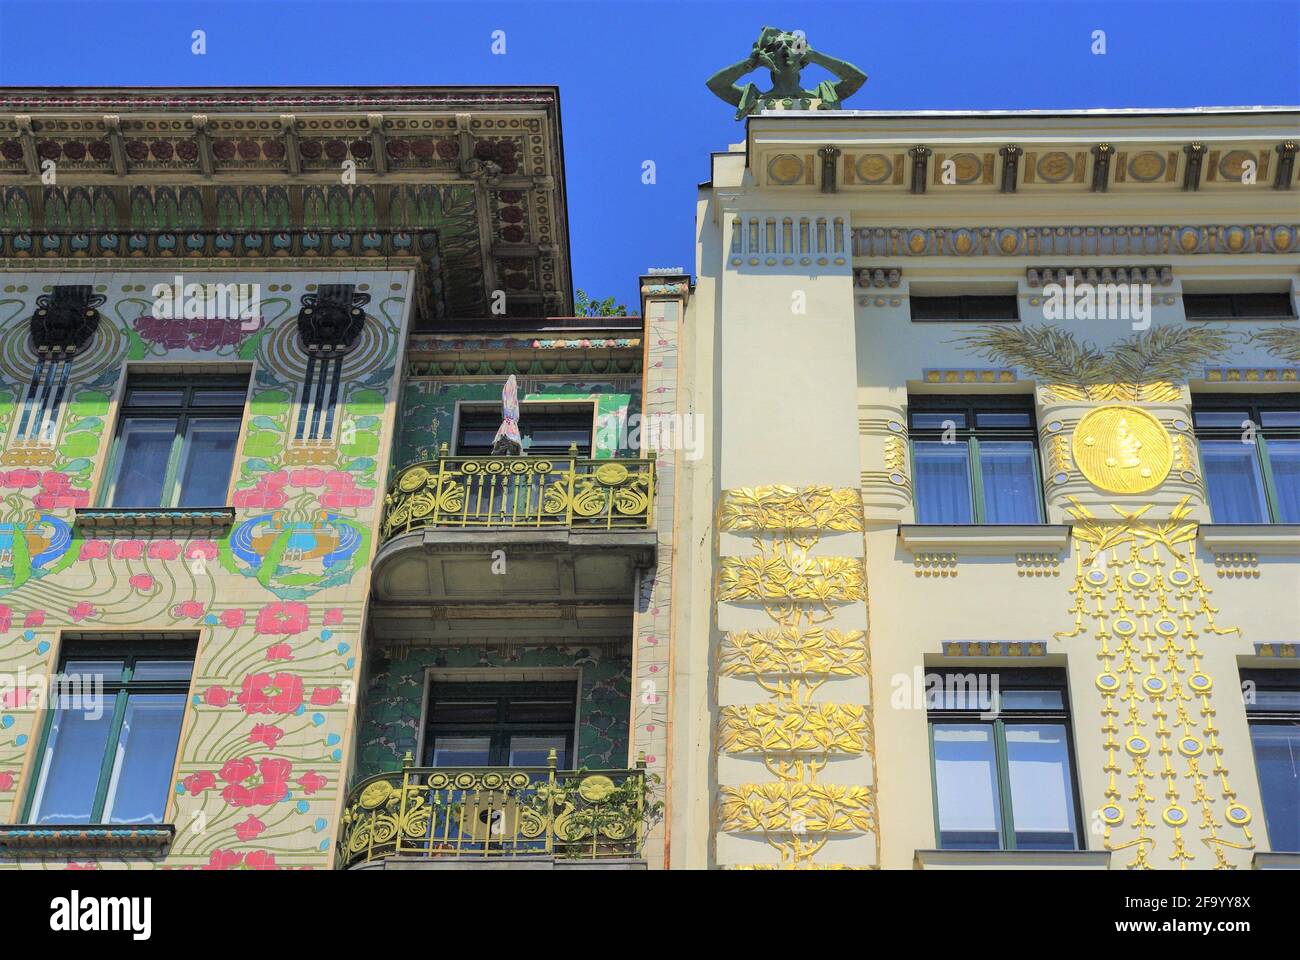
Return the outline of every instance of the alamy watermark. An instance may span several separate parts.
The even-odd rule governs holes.
[[[927,672],[920,666],[916,666],[911,674],[895,674],[891,679],[890,708],[898,710],[945,710],[975,712],[985,719],[996,717],[999,710],[999,675],[995,672]]]
[[[50,676],[41,672],[29,673],[21,666],[17,673],[0,673],[0,707],[9,712],[49,708],[82,713],[87,720],[98,720],[104,713],[104,673],[90,673],[62,672]]]
[[[261,286],[257,283],[185,283],[183,275],[176,275],[172,284],[158,283],[152,289],[153,303],[151,315],[160,319],[197,319],[214,318],[239,321],[243,330],[256,330],[261,324]]]
[[[694,461],[702,458],[706,433],[703,415],[698,414],[662,413],[641,414],[624,412],[603,415],[599,420],[598,434],[602,439],[601,447],[628,450],[644,449],[657,451],[682,450],[687,460]]]
[[[1043,310],[1045,320],[1121,320],[1131,322],[1133,330],[1145,330],[1150,327],[1153,297],[1151,284],[1145,283],[1099,283],[1083,282],[1076,284],[1072,276],[1067,276],[1064,285],[1053,282],[1043,286],[1044,303]]]

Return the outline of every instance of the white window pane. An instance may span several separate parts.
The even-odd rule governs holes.
[[[933,730],[935,771],[941,842],[944,847],[998,847],[1000,833],[1000,817],[992,727],[988,725],[964,724],[935,724]]]
[[[1037,523],[1041,521],[1040,500],[1035,466],[1036,452],[1031,441],[982,441],[980,445],[980,466],[983,485],[985,516],[986,523]]]
[[[511,736],[509,766],[547,766],[550,750],[555,750],[557,757],[557,767],[564,768],[567,764],[566,738],[562,736]]]
[[[966,442],[948,444],[935,441],[917,441],[913,448],[914,485],[918,523],[944,523],[955,524],[972,522],[969,448]]]
[[[118,461],[113,487],[112,506],[128,508],[155,508],[162,505],[163,484],[176,430],[176,419],[132,418],[124,422],[119,440]]]
[[[439,767],[486,766],[490,761],[490,738],[486,736],[480,737],[439,737],[435,739],[432,758],[432,766]]]
[[[113,706],[111,701],[81,701],[80,697],[74,697],[58,708],[52,723],[45,749],[31,816],[32,822],[38,824],[82,824],[91,822],[94,799],[107,744]]]
[[[103,817],[105,823],[162,823],[170,793],[171,779],[185,702],[184,694],[136,694],[129,697],[116,750]]]
[[[225,505],[240,423],[237,419],[204,419],[191,420],[188,425],[179,477],[179,490],[177,496],[177,506],[188,507],[220,506]]]
[[[1005,728],[1013,818],[1018,847],[1029,849],[1073,849],[1075,845],[1074,805],[1065,726],[1060,724],[1007,724]]]
[[[1218,523],[1261,523],[1267,521],[1263,485],[1254,445],[1236,440],[1202,440],[1200,444],[1205,478],[1210,497],[1212,519]]]
[[[1278,514],[1277,521],[1283,523],[1300,523],[1300,440],[1283,440],[1269,439],[1267,444],[1274,484]]]

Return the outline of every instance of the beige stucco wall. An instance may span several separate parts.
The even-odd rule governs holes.
[[[1037,371],[980,357],[956,341],[971,332],[970,324],[910,322],[911,291],[1016,293],[1022,327],[1045,323],[1042,290],[1027,279],[1026,269],[1053,266],[1168,266],[1173,277],[1153,286],[1152,327],[1183,326],[1183,289],[1287,289],[1296,303],[1295,192],[1271,190],[1271,171],[1257,185],[1204,179],[1200,192],[1180,190],[1182,170],[1154,184],[1112,178],[1108,193],[1089,192],[1088,177],[1060,185],[1023,182],[1014,195],[987,183],[929,185],[925,194],[845,182],[841,159],[839,191],[822,194],[811,181],[783,187],[768,176],[772,156],[810,157],[825,143],[857,156],[900,152],[920,142],[939,154],[997,155],[998,144],[1018,143],[1026,153],[1085,152],[1097,142],[1170,156],[1192,140],[1208,144],[1216,161],[1237,149],[1258,157],[1286,136],[1287,120],[1271,114],[1141,118],[885,118],[847,115],[765,117],[749,121],[746,143],[716,157],[697,209],[697,286],[686,317],[682,360],[695,387],[693,401],[711,424],[713,464],[688,465],[678,503],[680,536],[695,560],[676,609],[678,674],[694,683],[690,722],[676,726],[675,749],[687,753],[703,745],[701,711],[708,709],[714,771],[674,769],[675,819],[696,829],[674,835],[674,865],[774,863],[788,831],[734,830],[720,823],[725,787],[772,781],[761,759],[726,750],[722,713],[728,705],[766,702],[762,686],[718,671],[726,633],[772,626],[760,605],[721,600],[724,558],[754,554],[752,534],[721,529],[716,519],[728,491],[768,484],[860,490],[865,508],[865,533],[823,531],[808,556],[865,556],[867,602],[838,604],[827,627],[869,630],[871,675],[826,680],[812,700],[869,704],[875,743],[859,756],[830,758],[819,782],[870,787],[876,807],[874,829],[827,830],[827,844],[797,864],[913,867],[915,851],[936,847],[926,713],[921,705],[891,706],[891,694],[919,668],[977,671],[1012,665],[1064,668],[1067,672],[1084,845],[1091,851],[1115,847],[1111,867],[1131,865],[1140,850],[1149,867],[1249,866],[1253,852],[1269,850],[1237,670],[1244,665],[1287,666],[1289,661],[1260,655],[1259,644],[1294,643],[1300,628],[1300,545],[1293,536],[1273,545],[1206,539],[1205,529],[1174,543],[1207,591],[1188,593],[1193,611],[1156,670],[1171,683],[1198,670],[1213,679],[1210,693],[1189,695],[1190,724],[1202,747],[1200,771],[1178,752],[1176,722],[1163,739],[1156,697],[1139,703],[1139,723],[1106,733],[1108,701],[1097,676],[1121,661],[1105,657],[1091,617],[1076,632],[1072,590],[1092,547],[1061,535],[1053,545],[1034,532],[984,545],[900,540],[899,525],[914,523],[905,430],[908,392],[1015,393],[1035,397],[1048,524],[1069,524],[1076,503],[1113,527],[1123,511],[1143,510],[1141,522],[1164,523],[1183,502],[1185,523],[1210,521],[1190,424],[1190,395],[1203,391],[1296,389],[1295,366],[1246,339],[1254,325],[1233,323],[1234,344],[1225,354],[1187,366],[1172,392],[1071,398]],[[764,219],[846,218],[854,228],[972,230],[977,246],[964,254],[825,257],[808,264],[731,247],[734,224],[752,214]],[[1115,404],[1141,407],[1158,419],[1170,439],[1174,467],[1157,489],[1131,495],[1102,490],[1088,481],[1070,455],[1074,427],[1088,411]],[[1002,251],[978,246],[979,231],[1019,226],[1082,227],[1076,249]],[[1126,319],[1059,321],[1055,326],[1105,350],[1139,332]],[[1149,740],[1147,827],[1140,827],[1127,737],[1139,729]],[[1155,227],[1150,251],[1114,253],[1100,228]],[[1023,643],[974,657],[945,654],[945,642]],[[1107,832],[1100,814],[1111,782],[1109,761],[1125,816]],[[893,285],[854,286],[854,268],[902,272]],[[1180,829],[1162,818],[1171,782],[1190,818]],[[1256,575],[1244,576],[1224,554],[1252,553]],[[1158,244],[1159,236],[1185,237],[1190,224],[1201,245]],[[1251,811],[1244,828],[1225,819],[1233,803]],[[1202,597],[1215,609],[1216,634],[1195,608]],[[707,671],[716,700],[699,697],[698,675]],[[1241,382],[1216,381],[1206,367],[1228,368]],[[706,631],[702,597],[711,595],[715,622]],[[1132,572],[1125,546],[1110,574]],[[1177,775],[1162,777],[1162,739]],[[952,560],[917,559],[918,553],[952,554]],[[1048,554],[1047,563],[1016,554]]]

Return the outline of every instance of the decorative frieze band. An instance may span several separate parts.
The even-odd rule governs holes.
[[[1091,283],[1147,283],[1152,285],[1169,286],[1172,282],[1172,266],[1137,265],[1131,266],[1080,267],[1076,266],[1061,266],[1031,267],[1026,270],[1027,283],[1032,289],[1053,283],[1064,285],[1072,277],[1074,284]]]
[[[858,258],[960,256],[1156,256],[1218,254],[1288,254],[1300,247],[1300,224],[1271,224],[1015,226],[957,227],[860,227],[853,230],[853,256]]]

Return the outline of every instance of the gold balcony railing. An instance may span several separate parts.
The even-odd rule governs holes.
[[[654,494],[654,461],[637,459],[597,460],[572,457],[442,457],[403,468],[385,498],[384,539],[422,527],[488,528],[569,528],[593,530],[646,529],[651,525]]]
[[[339,847],[343,869],[390,856],[422,858],[483,858],[545,856],[582,859],[639,857],[648,817],[657,812],[659,804],[649,802],[643,760],[634,770],[558,771],[553,750],[548,767],[470,768],[413,768],[409,753],[401,770],[369,777],[353,787],[343,814]]]

